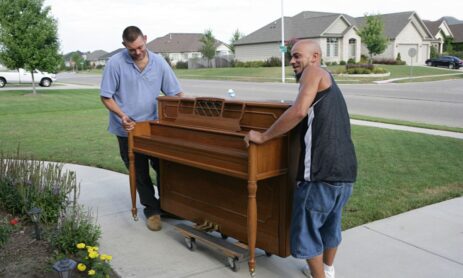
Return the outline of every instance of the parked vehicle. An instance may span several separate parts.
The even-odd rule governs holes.
[[[11,83],[23,84],[26,83],[32,83],[32,73],[21,68],[17,70],[5,71],[0,72],[0,88],[4,87],[6,84]],[[52,82],[56,81],[56,75],[54,74],[38,71],[40,70],[34,70],[34,81],[43,87],[51,87]]]
[[[425,61],[425,62],[427,66],[433,66],[435,67],[440,66],[447,67],[450,69],[458,69],[463,66],[463,61],[458,58],[459,57],[451,56],[441,56],[441,57],[429,59]]]

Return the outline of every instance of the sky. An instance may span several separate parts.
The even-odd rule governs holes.
[[[45,0],[43,5],[51,7],[51,15],[58,21],[58,33],[63,54],[78,50],[83,52],[99,50],[110,52],[122,47],[122,32],[125,27],[132,25],[138,26],[148,38],[148,42],[169,33],[202,33],[206,30],[210,29],[215,37],[228,44],[233,33],[237,30],[246,35],[280,18],[282,14],[282,1],[284,16],[293,16],[303,11],[313,11],[339,13],[344,13],[354,17],[360,17],[366,14],[383,14],[408,11],[415,11],[422,20],[436,20],[443,16],[452,16],[463,21],[463,0],[453,0],[428,1],[420,0],[363,0],[359,1],[331,0],[313,1],[307,0],[230,0],[226,1],[214,0]]]

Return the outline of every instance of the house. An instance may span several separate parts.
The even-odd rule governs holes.
[[[324,62],[338,62],[352,60],[359,61],[361,54],[368,55],[368,51],[362,43],[358,32],[365,23],[366,17],[354,18],[346,14],[305,11],[291,17],[285,17],[285,42],[294,39],[312,39],[319,42],[322,50],[322,57]],[[415,12],[398,13],[379,15],[384,23],[384,34],[388,37],[389,42],[385,52],[373,58],[395,59],[399,53],[403,61],[409,64],[423,64],[430,55],[430,47],[434,38],[423,22]],[[280,57],[279,46],[281,42],[281,18],[238,40],[235,44],[235,51],[236,59],[242,61],[265,60],[271,57]],[[410,48],[415,48],[416,54],[413,58],[409,57]]]
[[[450,28],[446,21],[444,19],[440,19],[436,21],[423,20],[423,21],[433,36],[434,36],[435,40],[432,44],[440,55],[442,53],[444,48],[443,48],[445,41],[445,37],[454,37]]]
[[[77,54],[84,59],[86,58],[86,53],[79,51],[72,51],[74,52],[70,52],[62,56],[64,61],[65,67],[69,68],[73,68],[75,63],[72,59],[73,55]]]
[[[353,18],[345,14],[304,11],[292,17],[284,17],[284,40],[289,41],[293,39],[312,39],[318,41],[322,49],[322,54],[324,62],[335,62],[346,61],[350,59],[360,60],[361,41]],[[280,57],[281,33],[281,18],[272,22],[239,40],[235,44],[235,58],[240,61],[266,60],[271,57]]]
[[[99,66],[104,66],[106,62],[106,59],[102,58],[105,55],[109,53],[103,50],[97,50],[92,52],[91,52],[86,55],[86,60],[90,62],[89,63],[90,67],[95,68]]]
[[[186,62],[190,59],[195,58],[201,58],[202,56],[200,50],[203,45],[200,40],[204,35],[200,33],[170,33],[162,37],[159,37],[151,41],[147,44],[147,48],[151,51],[162,55],[169,58],[170,62],[174,65],[179,61]],[[229,55],[231,52],[226,44],[216,39],[216,56]]]
[[[121,48],[119,48],[113,51],[103,55],[98,58],[105,61],[106,64],[106,61],[114,55],[120,52],[121,51],[125,50],[125,47]]]
[[[426,60],[430,57],[430,49],[431,45],[435,40],[433,36],[416,12],[410,11],[408,12],[395,13],[379,15],[384,24],[384,35],[390,40],[386,49],[382,54],[373,56],[377,59],[396,59],[400,53],[401,60],[406,62],[408,64],[419,64],[424,65]],[[362,28],[366,21],[366,17],[360,17],[355,19],[359,28]],[[368,50],[362,45],[362,54],[368,55]],[[415,49],[413,57],[409,55],[411,49]]]
[[[453,41],[452,46],[453,44],[453,49],[457,51],[463,51],[463,23],[458,23],[460,24],[455,24],[449,25],[450,30],[451,29],[453,37]]]

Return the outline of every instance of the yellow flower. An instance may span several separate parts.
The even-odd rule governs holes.
[[[95,246],[93,247],[92,247],[94,251],[98,251],[99,249],[99,247]]]
[[[84,249],[85,247],[85,243],[79,243],[75,246],[79,249]]]
[[[112,260],[112,256],[110,255],[106,255],[106,261],[108,262]]]
[[[100,256],[100,260],[104,261],[105,259],[106,261],[106,257],[107,255],[106,254],[103,254]]]
[[[88,271],[88,275],[91,276],[92,276],[96,274],[95,270],[92,269]]]
[[[80,263],[77,265],[77,269],[82,272],[86,270],[86,265],[82,263]]]
[[[92,251],[90,252],[89,253],[89,257],[92,259],[97,258],[99,256],[98,252]]]

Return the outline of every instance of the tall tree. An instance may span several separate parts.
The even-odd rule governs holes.
[[[236,29],[234,33],[233,33],[231,38],[230,41],[229,49],[231,50],[234,55],[235,53],[235,45],[236,41],[237,41],[243,37],[244,37],[244,34],[239,31],[239,29]]]
[[[370,61],[368,62],[372,63],[372,59],[373,55],[375,55],[383,53],[387,47],[388,39],[384,34],[384,23],[379,15],[366,15],[366,22],[364,26],[360,29],[359,35],[362,39],[362,43],[365,44],[369,52]]]
[[[57,23],[55,19],[49,15],[50,7],[43,7],[43,0],[0,0],[0,60],[6,67],[14,69],[23,68],[31,72],[33,81],[34,81],[34,70],[37,69],[53,72],[57,70],[63,57],[58,53],[59,49],[59,42],[57,34]],[[36,94],[35,82],[33,82],[33,93]]]
[[[201,39],[200,40],[203,44],[200,50],[200,51],[205,58],[207,58],[208,62],[208,67],[210,67],[210,60],[215,57],[216,51],[217,45],[216,47],[216,42],[217,42],[210,29],[205,31]]]

